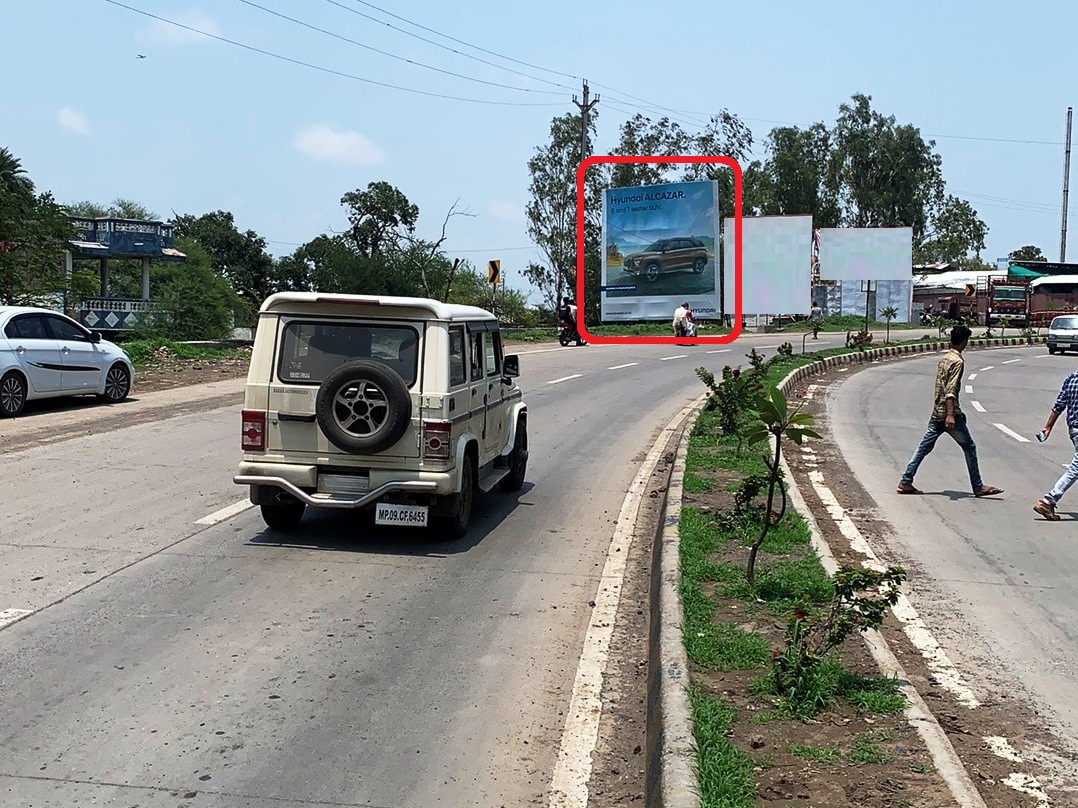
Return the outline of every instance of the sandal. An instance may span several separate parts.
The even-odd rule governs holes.
[[[1003,489],[992,486],[982,486],[981,489],[974,493],[977,498],[997,495],[1003,493]]]
[[[898,494],[917,495],[923,494],[923,491],[920,490],[911,485],[899,485],[896,490]]]

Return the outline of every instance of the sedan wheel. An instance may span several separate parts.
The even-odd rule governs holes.
[[[19,374],[13,371],[5,375],[0,381],[0,417],[16,417],[22,413],[27,399],[27,387],[25,379]]]
[[[130,373],[124,365],[117,363],[110,368],[106,376],[104,393],[101,397],[109,403],[119,403],[126,399],[130,391],[131,381]]]

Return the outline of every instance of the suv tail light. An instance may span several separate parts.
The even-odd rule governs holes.
[[[246,451],[265,451],[265,444],[266,412],[257,410],[242,410],[242,449]]]
[[[447,459],[450,455],[450,445],[451,423],[447,421],[424,421],[423,428],[423,453],[425,458],[436,459]]]

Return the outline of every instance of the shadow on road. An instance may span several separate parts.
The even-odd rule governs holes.
[[[968,491],[944,490],[942,491],[924,491],[921,496],[930,497],[928,496],[945,497],[953,501],[977,498],[972,492]],[[986,501],[1000,502],[1004,500],[1002,495],[988,496],[980,498]]]
[[[380,555],[446,557],[465,553],[477,546],[518,509],[530,509],[536,504],[526,498],[535,485],[527,482],[518,493],[504,493],[497,489],[477,496],[474,503],[470,528],[465,537],[455,541],[440,535],[436,528],[416,529],[375,526],[373,511],[356,512],[348,510],[308,508],[298,528],[288,532],[280,532],[268,528],[250,539],[248,545],[258,547],[290,548]],[[537,514],[528,513],[525,517],[538,518]]]

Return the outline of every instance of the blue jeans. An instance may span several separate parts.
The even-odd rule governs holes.
[[[976,445],[969,431],[965,414],[961,413],[956,415],[954,428],[949,431],[945,428],[945,420],[930,420],[928,427],[919,445],[914,453],[901,478],[901,485],[912,485],[919,466],[934,448],[937,441],[944,434],[950,434],[964,452],[970,483],[975,494],[983,485],[979,468]]]
[[[1048,494],[1044,495],[1044,500],[1053,506],[1057,504],[1065,493],[1078,479],[1078,428],[1070,428],[1070,436],[1075,448],[1075,453],[1069,466]]]

